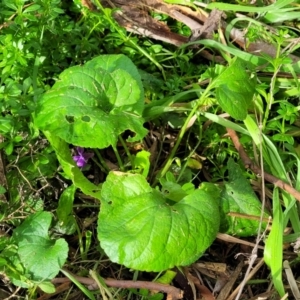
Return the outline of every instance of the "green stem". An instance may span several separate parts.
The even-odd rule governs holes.
[[[270,85],[269,99],[265,99],[267,100],[267,104],[266,111],[264,115],[264,119],[262,128],[265,129],[267,121],[269,117],[269,113],[273,104],[274,100],[274,93],[277,75],[277,74],[280,70],[282,64],[280,61],[280,53],[281,49],[280,46],[282,46],[278,43],[277,47],[276,56],[270,63],[274,66],[274,73],[271,80]]]
[[[179,146],[184,135],[188,129],[188,127],[189,123],[192,118],[197,112],[199,108],[199,107],[203,102],[203,101],[209,92],[212,86],[213,85],[209,86],[208,87],[201,96],[194,107],[189,114],[184,124],[181,129],[177,138],[177,140],[172,150],[166,163],[163,168],[156,177],[154,184],[155,185],[157,184],[158,180],[158,178],[164,177],[166,173],[170,167],[177,152]]]
[[[93,160],[97,166],[101,169],[102,172],[107,173],[110,171],[110,170],[107,165],[103,158],[98,149],[94,149],[94,150],[96,154],[98,159],[99,159],[100,163],[97,160],[93,159]]]
[[[196,150],[199,146],[202,140],[202,134],[201,125],[198,126],[200,127],[199,134],[199,138],[197,143],[194,148],[189,154],[187,158],[188,159],[193,156],[193,155],[196,151]],[[187,166],[187,161],[182,168],[178,177],[176,181],[178,183],[180,179],[184,173],[185,170]]]
[[[120,156],[115,146],[112,146],[114,152],[116,156],[119,166],[120,170],[123,172],[125,171],[125,168]]]
[[[81,231],[79,227],[77,222],[75,222],[75,224],[78,236],[79,241],[79,245],[80,251],[82,258],[83,259],[85,260],[87,258],[86,255],[85,248],[84,248],[82,236]]]
[[[119,136],[119,139],[129,159],[130,159],[131,165],[133,168],[134,163],[132,155],[131,155],[129,150],[125,142],[121,136]]]
[[[36,102],[38,97],[37,94],[38,85],[38,81],[37,76],[38,78],[38,73],[39,67],[41,63],[41,52],[39,48],[36,52],[35,57],[34,65],[33,67],[32,82],[34,94],[34,101]],[[44,26],[42,26],[42,28],[40,38],[40,44],[42,47],[44,32]]]

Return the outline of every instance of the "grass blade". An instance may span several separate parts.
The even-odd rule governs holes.
[[[91,291],[90,291],[76,279],[69,273],[62,269],[61,268],[61,272],[73,282],[90,300],[96,300],[96,299]]]
[[[211,3],[206,7],[209,9],[217,9],[225,11],[237,11],[244,12],[263,13],[272,12],[276,11],[279,12],[279,9],[288,5],[294,2],[293,0],[281,0],[283,1],[278,1],[273,4],[264,7],[244,6],[232,4],[222,3]]]
[[[214,122],[227,128],[233,129],[234,130],[240,133],[247,135],[249,135],[249,133],[246,129],[239,125],[235,123],[217,115],[211,113],[205,112],[201,112],[202,115],[208,119]]]
[[[283,216],[281,207],[280,202],[278,188],[275,187],[273,194],[273,217],[272,228],[270,233],[267,239],[264,252],[264,258],[266,263],[271,269],[272,280],[276,289],[282,298],[285,294],[284,288],[282,280],[282,265],[283,253],[282,249],[283,241]]]

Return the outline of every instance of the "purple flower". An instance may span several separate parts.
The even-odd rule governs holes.
[[[76,152],[77,150],[78,155],[73,156],[73,159],[76,163],[78,167],[82,168],[87,164],[88,160],[94,156],[94,153],[88,152],[85,153],[83,148],[81,147],[76,147]]]

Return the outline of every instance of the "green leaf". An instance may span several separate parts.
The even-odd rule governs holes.
[[[202,163],[198,160],[190,157],[190,158],[187,159],[187,166],[193,169],[198,169],[199,171],[202,167]]]
[[[18,274],[9,274],[8,276],[13,284],[16,286],[28,289],[33,287],[33,283],[29,281],[26,277]]]
[[[11,141],[5,146],[4,150],[5,149],[6,156],[7,155],[11,155],[13,151],[14,147],[14,143]]]
[[[143,150],[139,152],[138,152],[134,158],[134,165],[133,169],[135,169],[135,171],[139,170],[146,179],[147,177],[149,172],[150,166],[150,157],[151,153],[147,151]]]
[[[111,172],[102,188],[102,200],[98,223],[98,237],[102,247],[111,260],[137,270],[153,271],[157,272],[177,266],[182,266],[190,264],[200,257],[211,244],[215,238],[219,228],[219,200],[210,193],[199,189],[188,195],[174,205],[170,205],[159,191],[152,189],[142,175],[136,174],[127,174],[119,172]]]
[[[43,292],[50,294],[50,293],[54,293],[55,291],[56,290],[54,285],[50,282],[41,282],[43,283],[39,283],[38,286]]]
[[[7,265],[7,262],[4,258],[0,257],[0,267]]]
[[[140,80],[135,80],[139,73],[132,75],[124,70],[122,66],[102,69],[99,62],[103,58],[99,57],[94,66],[91,62],[85,65],[72,67],[64,71],[60,76],[60,80],[39,100],[35,115],[35,123],[38,128],[44,131],[48,131],[61,138],[68,143],[77,146],[95,148],[104,148],[110,145],[116,145],[119,135],[126,130],[133,131],[136,135],[127,139],[131,142],[142,139],[148,131],[143,126],[143,121],[141,114],[143,107],[143,93]],[[128,60],[126,65],[132,64],[131,69],[135,68],[132,62]],[[107,58],[107,65],[111,61]],[[125,59],[120,59],[121,63]],[[124,69],[129,70],[128,66]]]
[[[160,183],[162,186],[162,191],[165,197],[175,202],[178,202],[184,198],[188,194],[182,187],[182,186],[175,182],[169,181],[163,178],[160,179]]]
[[[287,21],[291,21],[294,19],[299,19],[299,7],[296,12],[295,10],[297,9],[295,7],[292,7],[288,8],[268,13],[264,16],[264,19],[269,23],[277,23]]]
[[[225,184],[223,192],[221,196],[221,213],[223,217],[221,215],[221,222],[220,231],[233,235],[240,236],[247,236],[256,235],[259,225],[259,221],[257,221],[239,217],[228,216],[227,213],[234,213],[245,214],[259,217],[262,209],[261,203],[252,189],[248,181],[244,177],[243,173],[238,165],[231,159],[229,159],[228,164],[229,178],[229,182]],[[264,222],[263,227],[267,226]],[[265,213],[265,217],[269,216]]]
[[[41,6],[37,4],[34,4],[26,8],[23,12],[23,13],[27,13],[36,11],[40,9],[41,7]]]
[[[1,116],[0,119],[0,133],[4,134],[10,132],[13,128],[13,124],[14,120],[13,120],[12,116],[8,115],[4,116],[5,117]]]
[[[224,111],[228,113],[234,118],[238,120],[244,120],[247,115],[247,110],[250,105],[252,101],[255,90],[256,79],[251,72],[251,65],[240,59],[236,57],[233,62],[225,71],[221,73],[213,83],[216,87],[216,96],[217,100]]]
[[[272,281],[276,289],[281,297],[285,295],[284,286],[282,280],[282,272],[283,266],[282,268],[283,253],[282,249],[283,241],[283,233],[284,229],[283,222],[283,215],[279,197],[278,187],[277,189],[275,186],[273,196],[273,217],[272,228],[265,245],[264,253],[264,257],[266,264],[270,267],[272,276]]]
[[[18,254],[22,263],[26,269],[27,273],[31,275],[33,280],[40,281],[53,279],[58,273],[60,269],[66,261],[68,253],[68,245],[64,239],[57,239],[59,240],[50,239],[48,232],[51,223],[52,215],[48,212],[39,212],[29,216],[19,227],[17,227],[13,233],[13,237],[16,241],[18,245]]]
[[[225,3],[217,3],[213,2],[208,5],[207,8],[212,9],[218,9],[226,11],[230,10],[234,11],[249,12],[256,12],[265,13],[269,12],[278,11],[280,7],[281,8],[288,5],[289,4],[295,2],[292,0],[288,0],[280,1],[280,0],[275,2],[268,6],[257,7],[252,5],[250,6],[244,5],[240,5]]]
[[[203,116],[212,121],[224,127],[233,129],[234,130],[247,136],[250,135],[248,131],[243,127],[236,123],[228,120],[217,115],[210,113],[206,112],[202,112]]]
[[[119,69],[126,71],[136,82],[139,87],[140,97],[138,101],[134,104],[134,108],[137,114],[141,115],[143,111],[144,107],[144,94],[143,85],[141,79],[141,75],[136,67],[129,58],[123,55],[101,55],[87,62],[85,66],[92,68],[101,68],[109,72],[113,72]]]
[[[10,2],[10,1],[5,0],[4,2],[3,0],[3,4],[8,7],[15,11],[19,10],[17,9],[19,8],[15,5],[17,4],[11,3]]]
[[[0,195],[1,195],[7,192],[6,191],[6,190],[4,186],[0,185]]]
[[[69,179],[72,180],[73,184],[77,187],[81,189],[84,194],[89,195],[96,198],[96,199],[100,199],[100,193],[101,187],[97,186],[91,182],[85,177],[72,158],[70,150],[68,144],[57,136],[53,135],[49,132],[45,131],[44,133],[51,145],[55,151],[58,159],[64,171],[64,175]]]
[[[71,185],[71,186],[65,189],[61,195],[59,200],[58,207],[56,211],[58,220],[56,227],[56,228],[60,233],[67,234],[71,234],[75,232],[76,230],[76,221],[74,216],[73,215],[73,204],[75,195],[76,187],[75,185]]]

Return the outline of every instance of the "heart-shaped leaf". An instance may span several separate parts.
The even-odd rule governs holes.
[[[67,143],[82,147],[99,148],[104,148],[110,145],[116,145],[118,136],[126,130],[132,131],[135,135],[127,140],[131,141],[139,140],[144,137],[147,132],[143,125],[143,120],[141,116],[143,108],[143,92],[136,68],[130,60],[126,58],[127,66],[116,68],[116,62],[122,63],[124,59],[113,59],[113,67],[109,68],[107,64],[105,70],[98,65],[104,64],[102,59],[95,60],[95,65],[90,62],[85,65],[72,67],[64,71],[60,76],[60,80],[56,82],[50,91],[45,94],[39,101],[35,114],[35,123],[39,129],[50,132],[66,141]],[[132,70],[136,70],[132,75],[125,70]],[[109,58],[106,62],[109,64]]]
[[[65,262],[68,254],[68,246],[65,240],[61,239],[55,240],[50,238],[48,232],[51,223],[52,215],[48,212],[39,212],[29,216],[19,227],[14,230],[13,237],[16,241],[18,245],[18,254],[22,263],[25,267],[27,272],[31,275],[33,280],[40,281],[53,279],[58,273]]]
[[[151,188],[144,177],[139,174],[127,174],[119,172],[111,172],[103,186],[101,208],[98,223],[98,237],[102,247],[111,260],[137,270],[154,271],[159,271],[174,267],[187,265],[193,262],[202,255],[205,250],[209,247],[215,238],[219,228],[219,201],[209,192],[199,189],[186,196],[180,201],[176,203],[168,203],[160,192]]]

